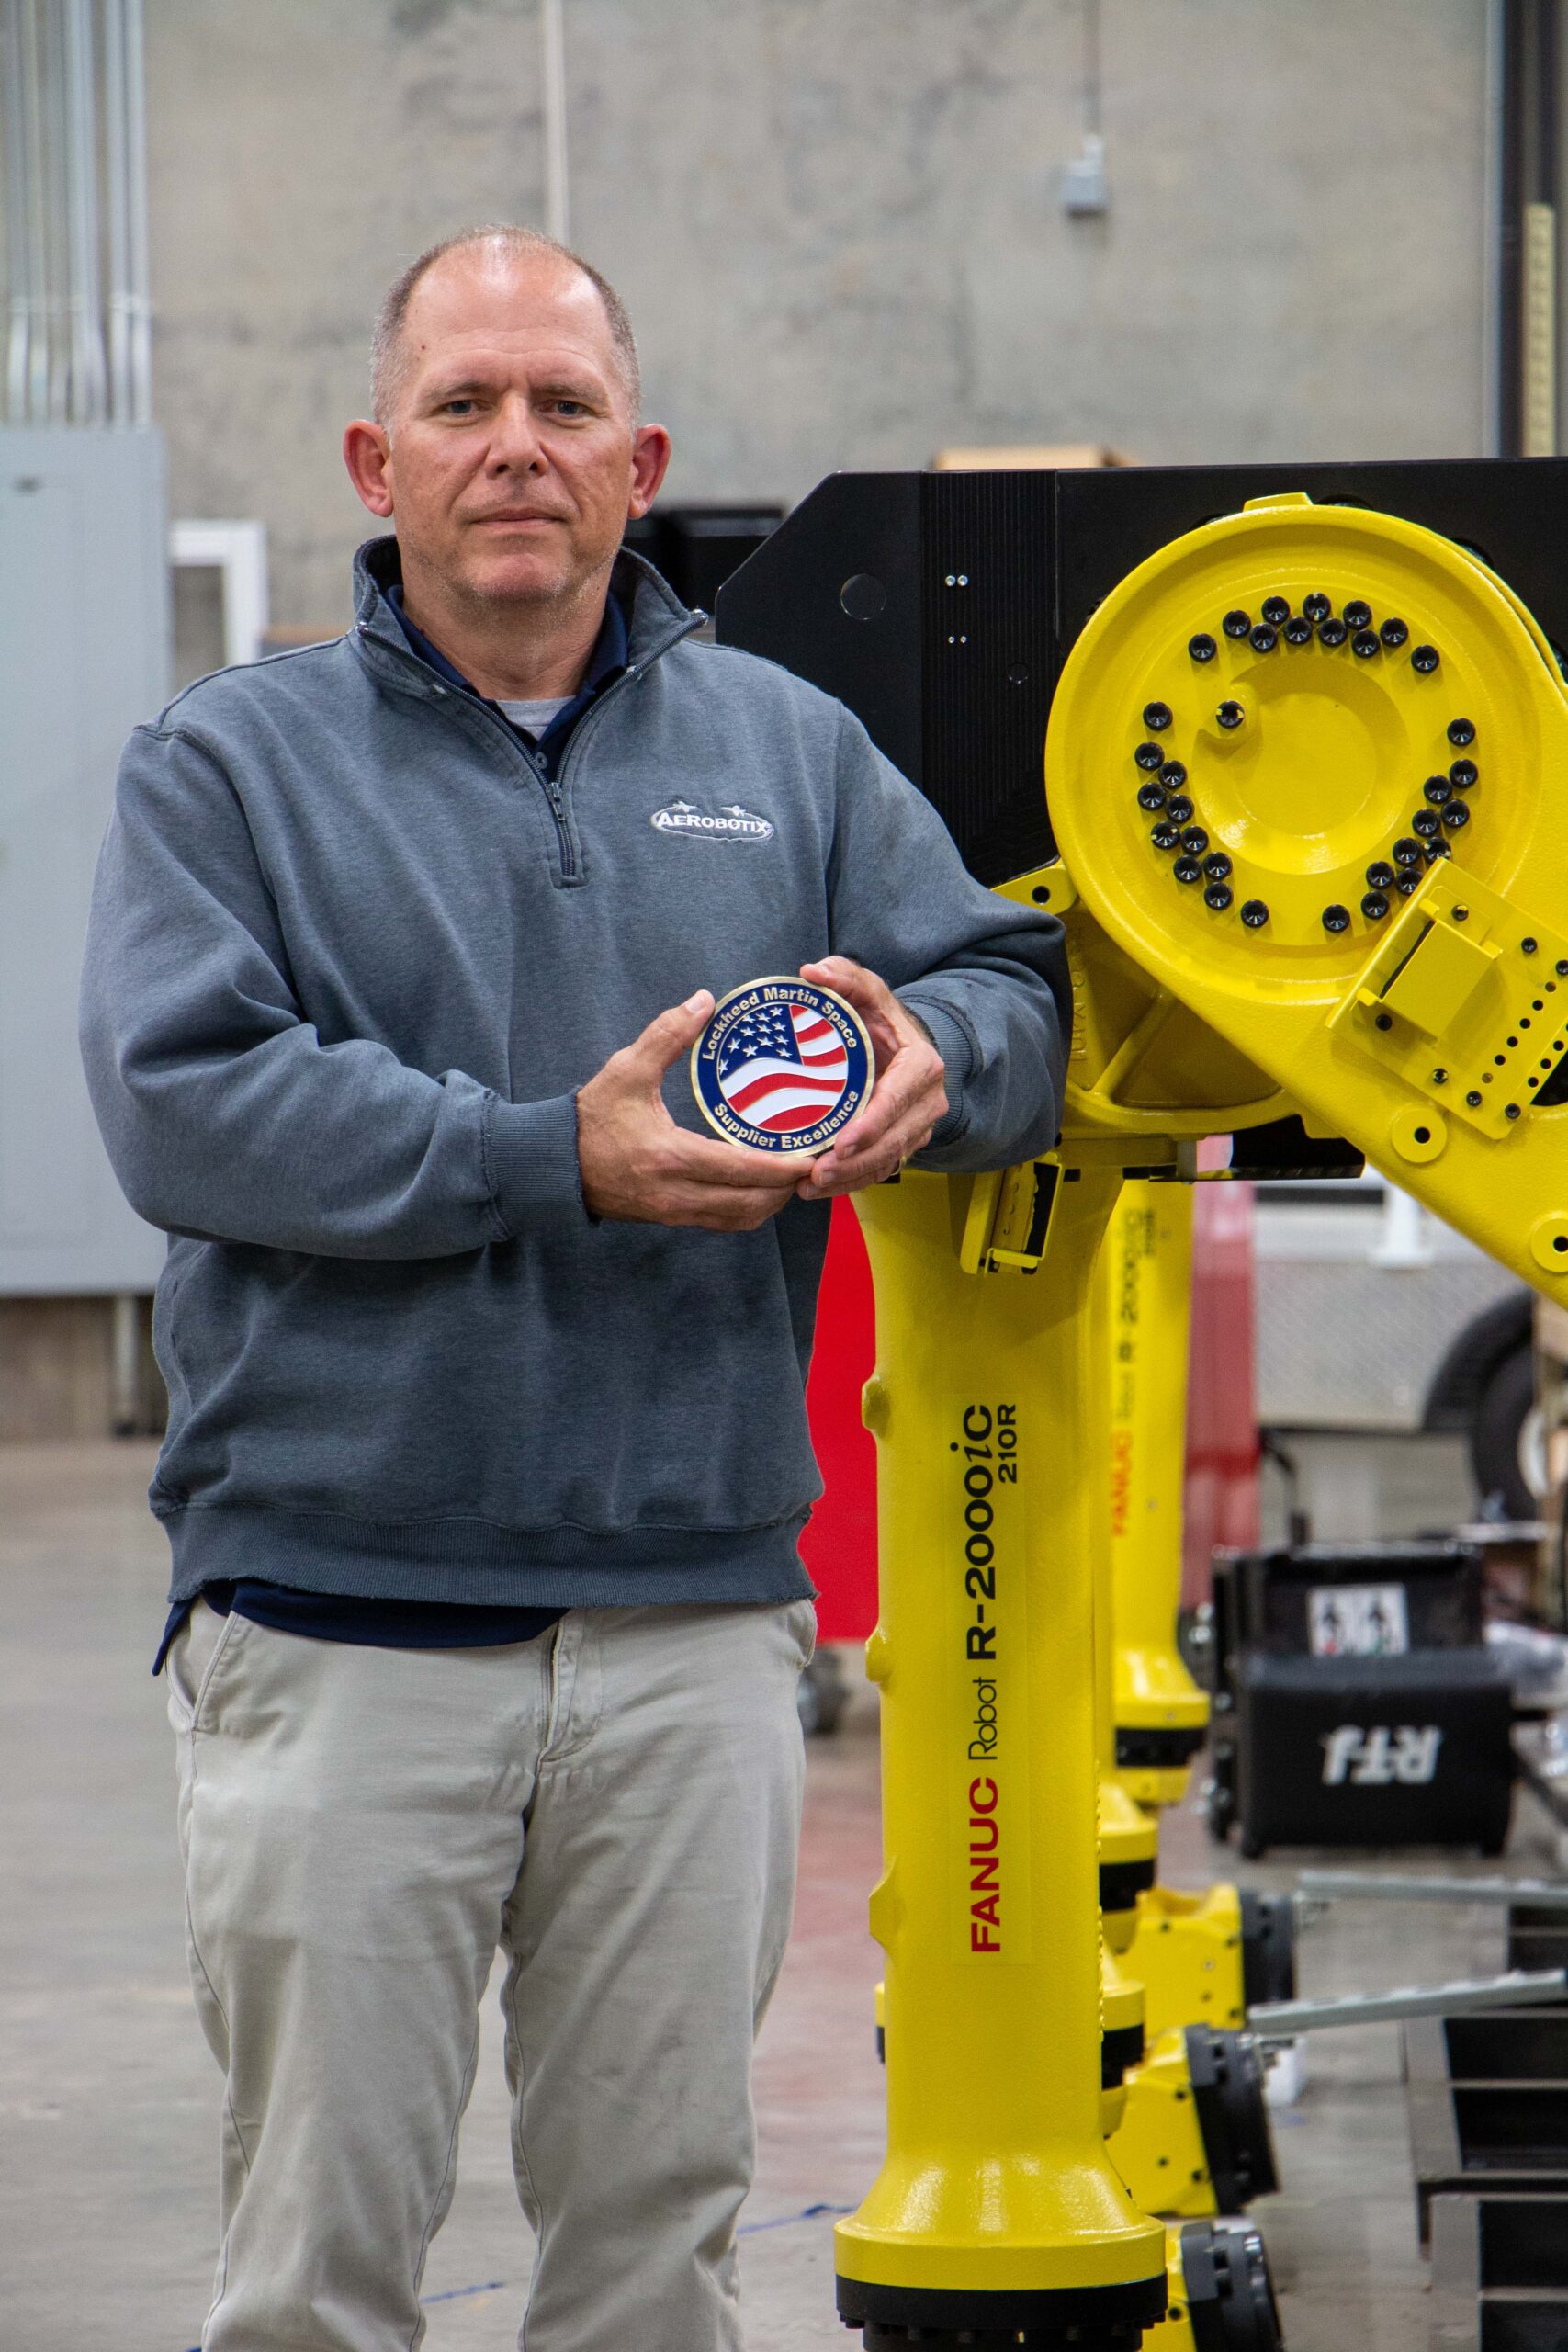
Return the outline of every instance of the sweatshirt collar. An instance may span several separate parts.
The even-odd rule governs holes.
[[[608,605],[621,607],[627,643],[620,658],[634,675],[701,625],[705,615],[686,607],[649,563],[625,548],[617,556],[611,578]],[[388,591],[402,582],[397,538],[389,535],[369,540],[357,550],[354,565],[356,618],[353,636],[379,675],[410,685],[408,625],[389,600]],[[414,690],[432,693],[439,683],[436,671],[421,653],[427,681]],[[591,676],[606,649],[603,629],[591,667]]]
[[[613,676],[627,666],[629,638],[627,619],[620,598],[612,588],[607,594],[601,627],[586,669],[574,695],[563,698],[569,706],[590,697]],[[411,618],[404,606],[400,583],[393,582],[384,593],[412,649],[445,680],[475,694],[479,691]]]

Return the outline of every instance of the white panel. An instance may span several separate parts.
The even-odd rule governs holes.
[[[168,691],[169,605],[161,443],[151,432],[0,430],[0,1294],[73,1294],[150,1288],[164,1257],[164,1240],[125,1205],[97,1136],[76,1047],[76,999],[94,865],[111,808],[118,752],[134,724],[155,716]]]
[[[94,1209],[90,1163],[80,1144],[85,1091],[76,1064],[73,1008],[61,981],[62,962],[80,937],[87,867],[77,673],[74,575],[79,566],[79,484],[67,475],[11,472],[0,477],[0,640],[19,657],[4,662],[4,752],[0,756],[0,1246],[90,1243]]]

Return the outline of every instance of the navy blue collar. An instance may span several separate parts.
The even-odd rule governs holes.
[[[606,595],[603,622],[581,686],[537,740],[537,749],[547,757],[564,746],[565,740],[594,697],[626,669],[629,650],[627,618],[620,599],[613,591]],[[391,582],[385,589],[386,598],[412,650],[446,682],[473,695],[478,690],[415,625],[404,610],[401,582]],[[530,741],[536,741],[523,728],[514,730]],[[489,706],[505,716],[498,702]]]

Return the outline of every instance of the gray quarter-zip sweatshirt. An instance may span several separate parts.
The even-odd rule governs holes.
[[[172,1236],[154,1326],[172,1414],[151,1498],[173,1541],[175,1599],[241,1577],[326,1592],[542,1605],[788,1599],[809,1591],[795,1540],[817,1492],[803,1397],[828,1208],[795,1204],[757,1233],[731,1235],[590,1219],[580,1196],[575,1091],[666,1006],[839,951],[880,972],[927,1023],[945,1058],[951,1110],[921,1163],[948,1170],[1004,1165],[1049,1148],[1057,1130],[1069,997],[1059,925],[972,882],[938,818],[838,703],[761,660],[686,640],[697,620],[637,558],[623,557],[616,586],[632,600],[628,667],[581,717],[556,779],[496,711],[418,661],[385,598],[398,562],[390,538],[360,552],[355,626],[344,638],[202,680],[130,741],[99,866],[84,981],[81,1035],[89,1086],[110,1157],[131,1204]],[[665,1084],[672,1115],[700,1129],[683,1065]]]

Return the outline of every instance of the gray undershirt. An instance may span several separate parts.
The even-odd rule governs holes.
[[[498,706],[511,724],[523,729],[538,741],[573,696],[562,696],[558,698],[540,700],[501,700]]]

